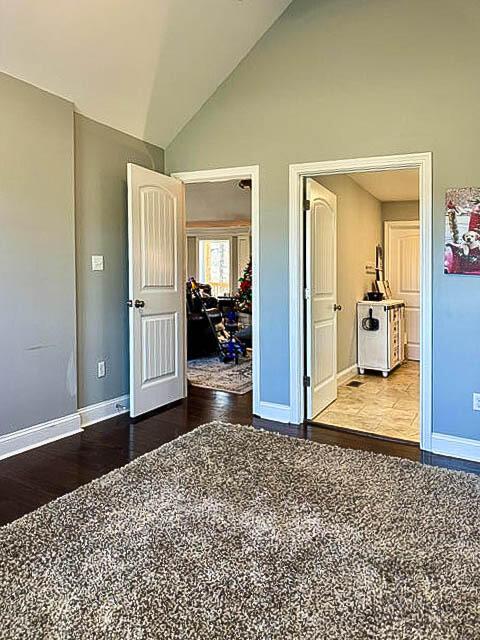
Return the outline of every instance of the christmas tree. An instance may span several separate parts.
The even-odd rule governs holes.
[[[244,312],[251,313],[252,307],[252,264],[250,259],[244,270],[242,277],[239,280],[239,286],[237,296],[238,310]]]

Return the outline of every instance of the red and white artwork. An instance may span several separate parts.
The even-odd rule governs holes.
[[[446,212],[444,273],[455,274],[480,275],[480,188],[467,187],[447,190],[445,202]]]

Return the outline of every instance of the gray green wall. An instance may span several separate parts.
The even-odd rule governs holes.
[[[126,163],[133,162],[162,172],[164,164],[163,150],[76,114],[71,103],[5,74],[0,74],[0,287],[2,302],[0,317],[1,352],[0,365],[0,435],[74,413],[79,408],[128,393],[128,320],[126,304],[128,293],[126,182]],[[91,257],[94,253],[105,257],[105,271],[91,272]],[[95,369],[99,360],[106,360],[106,377],[98,379]]]
[[[131,162],[162,172],[164,165],[163,150],[75,113],[75,182],[78,343],[78,392],[79,408],[127,394],[129,390],[128,373],[128,316],[126,302],[128,298],[127,207],[126,164]],[[104,271],[91,271],[91,255],[104,255]],[[100,359],[106,362],[106,377],[97,378],[97,363]]]
[[[74,236],[73,149],[73,104],[0,73],[0,282],[1,300],[0,323],[0,435],[74,413],[77,407],[76,370]]]
[[[289,403],[288,240],[288,168],[290,163],[414,152],[432,151],[434,164],[433,293],[434,316],[433,339],[434,362],[433,411],[434,431],[480,439],[480,416],[472,411],[472,392],[480,390],[480,350],[477,339],[480,310],[480,278],[443,275],[444,193],[448,187],[480,184],[478,149],[480,125],[477,107],[480,103],[478,28],[480,21],[480,2],[472,0],[295,0],[230,76],[167,148],[167,170],[176,171],[251,164],[260,164],[260,243],[261,401]],[[463,302],[468,300],[468,313]]]
[[[392,202],[382,202],[382,213],[383,221],[394,221],[419,220],[419,201],[394,201]]]
[[[375,246],[382,243],[383,235],[382,207],[380,202],[347,175],[318,176],[316,180],[337,196],[337,301],[343,308],[337,315],[337,371],[341,372],[357,363],[357,339],[356,302],[362,300],[366,291],[371,290],[371,285],[376,276],[366,274],[366,264],[375,264]]]

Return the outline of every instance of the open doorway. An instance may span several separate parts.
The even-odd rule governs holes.
[[[129,254],[129,301],[130,383],[130,416],[136,417],[163,407],[187,396],[187,314],[188,294],[193,292],[210,331],[209,337],[216,345],[215,364],[203,377],[202,386],[245,396],[240,404],[252,411],[252,395],[254,412],[258,412],[258,325],[256,318],[257,285],[255,276],[258,252],[258,166],[190,172],[172,177],[129,163],[127,167]],[[192,219],[188,242],[185,215],[185,193],[187,185],[212,183],[233,193],[237,188],[246,194],[248,219],[241,221],[235,218],[211,220]],[[244,366],[244,378],[248,378],[248,388],[242,379],[243,388],[226,388],[225,380],[212,384],[215,375],[223,375],[228,364],[232,372],[230,378],[238,377],[239,364]],[[214,199],[219,201],[220,210],[225,212],[226,193],[214,191]],[[209,312],[213,307],[205,304],[205,297],[214,301],[219,316],[215,322]],[[239,270],[243,268],[241,279],[245,287],[237,286]],[[187,256],[187,243],[195,244],[195,249]],[[187,283],[187,260],[193,272]],[[213,205],[211,201],[206,208],[211,213]],[[199,277],[210,282],[199,284]],[[219,329],[223,335],[223,342],[218,337]]]
[[[420,275],[419,180],[418,168],[375,172],[364,172],[314,176],[306,179],[305,187],[309,205],[306,211],[306,338],[307,374],[311,380],[307,391],[307,418],[313,422],[413,442],[419,443],[420,329]]]
[[[411,154],[405,155],[292,165],[290,169],[290,243],[292,266],[290,282],[291,308],[291,392],[292,416],[382,437],[419,442],[423,449],[430,450],[431,441],[431,154]],[[408,182],[414,189],[408,193]]]
[[[256,301],[257,297],[256,260],[256,234],[258,210],[258,167],[245,167],[237,169],[223,169],[175,174],[185,185],[186,241],[186,295],[187,391],[193,387],[210,389],[243,396],[255,407],[258,388],[256,378],[258,355],[257,348]]]
[[[252,391],[252,283],[253,277],[251,259],[251,180],[228,180],[222,181],[186,184],[187,280],[187,380],[190,385],[243,395]]]

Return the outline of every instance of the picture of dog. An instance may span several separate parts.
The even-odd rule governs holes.
[[[469,231],[464,233],[462,237],[463,243],[454,243],[452,242],[446,244],[449,246],[458,254],[456,255],[469,256],[472,252],[476,252],[480,250],[480,234],[475,231]]]
[[[475,231],[469,231],[464,233],[462,237],[464,242],[462,243],[464,255],[469,255],[476,250],[480,250],[480,234]]]

